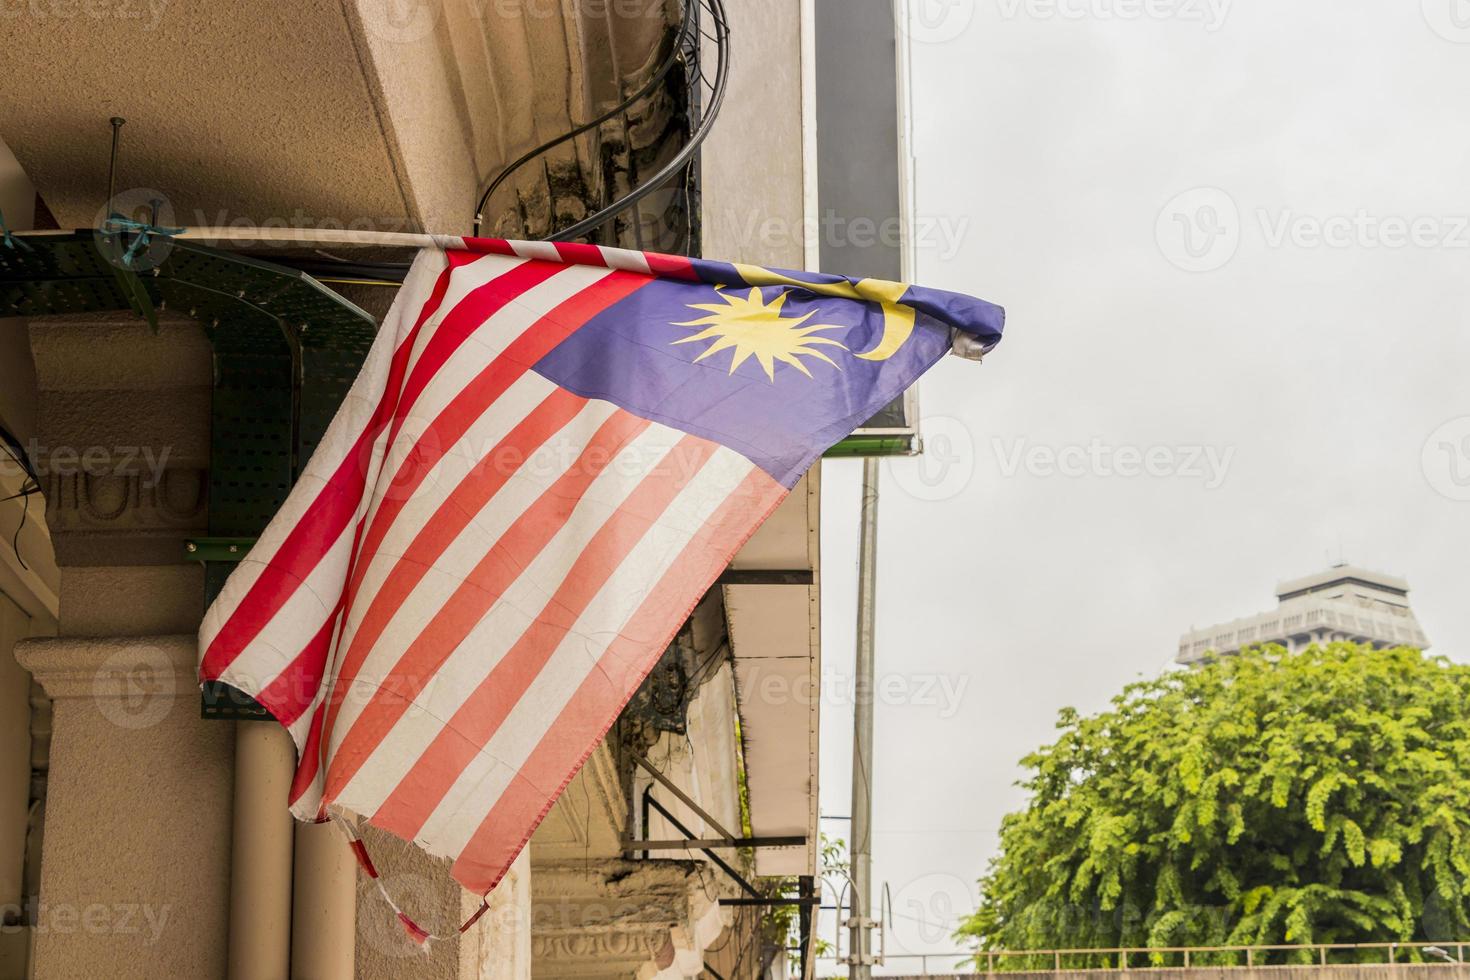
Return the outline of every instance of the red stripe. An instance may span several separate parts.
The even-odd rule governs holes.
[[[365,536],[359,526],[361,541],[353,550],[358,557],[345,590],[344,608],[352,608],[372,558],[377,552],[399,515],[446,447],[455,445],[494,402],[533,365],[585,322],[653,280],[635,273],[613,272],[547,312],[516,339],[451,401],[407,453],[377,510],[373,512]],[[355,675],[356,665],[346,678],[339,670],[327,718],[327,733],[333,732],[345,681]]]
[[[660,466],[644,477],[588,542],[544,608],[457,711],[371,819],[371,823],[406,839],[414,839],[463,771],[485,747],[521,700],[579,617],[650,528],[685,487],[691,473],[698,472],[718,448],[718,444],[695,436],[685,436],[670,450],[669,457],[680,461],[680,467]]]
[[[228,664],[263,629],[329,551],[356,512],[365,492],[370,454],[390,399],[396,395],[388,441],[390,445],[425,387],[453,352],[488,318],[518,296],[566,268],[558,263],[525,262],[474,289],[442,319],[399,390],[399,381],[406,369],[408,342],[400,346],[401,364],[397,356],[383,397],[371,423],[323,490],[318,493],[302,522],[291,531],[221,634],[225,634],[243,609],[260,614],[249,618],[253,630],[232,634],[217,656]],[[431,314],[426,307],[415,326],[414,335]],[[450,265],[455,268],[468,264],[462,259]],[[213,654],[220,639],[218,635],[209,652]],[[312,514],[325,500],[321,515]],[[264,596],[256,597],[262,587],[269,589]],[[312,529],[316,535],[303,534]]]
[[[494,888],[556,800],[605,735],[694,608],[737,551],[789,491],[757,468],[746,478],[687,545],[614,640],[545,733],[515,779],[491,809],[452,867],[453,877],[474,893],[485,894]]]
[[[462,240],[466,249],[472,252],[516,256],[513,246],[508,240],[500,239],[467,237]]]
[[[565,242],[557,242],[553,244],[562,259],[569,263],[607,267],[606,258],[602,250],[597,246],[587,243]]]
[[[514,267],[507,272],[474,289],[441,320],[414,366],[404,385],[388,441],[392,445],[409,411],[425,389],[460,346],[490,318],[522,295],[566,269],[564,264],[531,260]]]
[[[421,945],[430,938],[430,934],[419,926],[403,912],[397,911],[397,917],[409,936],[416,944]]]
[[[379,875],[361,840],[350,840],[349,844],[361,867],[370,878],[377,879]]]
[[[385,388],[370,421],[296,524],[287,533],[279,548],[268,559],[268,564],[213,639],[200,665],[201,678],[218,679],[244,648],[260,633],[335,543],[357,509],[363,495],[373,443],[399,405],[400,386],[422,325],[439,309],[454,271],[476,260],[472,253],[451,252],[411,331],[394,352]]]
[[[404,713],[419,692],[525,568],[566,523],[589,485],[629,441],[643,431],[651,423],[618,410],[602,424],[569,470],[550,486],[505,532],[372,691],[370,699],[331,756],[324,803],[334,800]]]
[[[527,369],[588,320],[653,280],[642,274],[614,271],[548,312],[518,338],[447,407],[424,434],[427,439],[432,432],[434,446],[454,445],[479,415]],[[412,450],[393,480],[394,490],[383,500],[360,544],[354,546],[354,553],[365,557],[376,554],[390,527],[417,486],[433,466],[416,460]],[[316,752],[302,753],[292,800],[312,784],[322,760]],[[350,609],[369,561],[359,560],[345,592],[344,608]],[[327,706],[329,732],[333,729],[344,691],[340,671]]]
[[[488,902],[482,902],[478,910],[459,927],[458,932],[463,933],[470,929],[489,909]]]
[[[354,553],[367,557],[375,554],[394,521],[446,447],[454,445],[493,402],[538,361],[589,320],[653,280],[635,273],[613,272],[547,312],[505,348],[499,356],[458,393],[420,437],[396,473],[378,511],[372,515],[370,530]],[[360,584],[368,563],[359,561],[347,588],[349,606]]]
[[[693,263],[688,257],[649,252],[645,254],[650,269],[655,275],[689,281],[698,282],[702,279],[696,271]]]
[[[395,563],[375,593],[340,662],[334,693],[345,693],[350,688],[367,657],[398,610],[447,549],[475,519],[488,501],[504,486],[517,467],[503,464],[506,459],[521,461],[532,458],[543,445],[577,415],[587,403],[585,399],[557,388],[498,444],[451,492]],[[328,715],[328,730],[334,726],[339,703],[335,696]]]
[[[306,740],[298,756],[298,765],[289,794],[288,802],[292,807],[312,787],[320,764],[321,731],[324,718],[324,705],[318,705],[314,710],[308,728]]]
[[[325,673],[327,657],[341,605],[339,603],[303,650],[274,680],[255,695],[256,701],[268,710],[281,724],[290,727],[314,701]]]

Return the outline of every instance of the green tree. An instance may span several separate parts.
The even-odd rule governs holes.
[[[1058,741],[1025,758],[1029,805],[1003,822],[1001,850],[981,882],[981,905],[956,933],[986,949],[1094,948],[1116,946],[1241,945],[1470,939],[1470,668],[1404,648],[1386,650],[1337,643],[1296,654],[1271,646],[1128,686],[1107,711],[1092,718],[1061,711]]]

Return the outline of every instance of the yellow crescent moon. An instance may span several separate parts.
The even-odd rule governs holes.
[[[875,279],[864,279],[855,284],[845,281],[833,283],[815,283],[784,276],[762,267],[733,263],[737,273],[751,286],[783,285],[797,287],[822,295],[832,295],[854,300],[880,303],[884,314],[884,332],[877,345],[868,351],[854,354],[859,358],[872,361],[881,361],[891,358],[910,337],[915,327],[916,312],[913,307],[902,304],[900,300],[909,288],[908,284]]]
[[[858,358],[873,361],[880,361],[888,359],[894,355],[909,338],[915,328],[916,312],[912,307],[890,302],[882,302],[884,317],[884,330],[878,344],[869,351],[855,354]]]

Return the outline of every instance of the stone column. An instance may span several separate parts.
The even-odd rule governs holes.
[[[531,859],[529,846],[518,857],[489,899],[489,910],[471,934],[461,951],[461,977],[492,980],[531,980],[532,936]]]
[[[55,701],[40,877],[41,903],[32,963],[36,977],[223,978],[226,971],[234,726],[200,720],[195,633],[203,611],[203,568],[184,562],[183,540],[206,531],[212,352],[200,326],[183,318],[165,318],[157,334],[131,315],[100,315],[35,319],[29,326],[38,390],[36,453],[60,576],[59,638],[21,643],[16,656]]]
[[[17,660],[35,676],[55,703],[40,895],[33,964],[38,977],[215,978],[224,976],[228,894],[232,732],[230,726],[200,721],[195,681],[196,643],[194,635],[160,637],[28,640],[17,646]]]
[[[0,593],[0,915],[19,916],[24,894],[23,872],[28,820],[28,800],[31,780],[30,711],[30,678],[14,659],[12,652],[16,643],[29,634],[30,622],[17,605]]]
[[[295,836],[295,869],[292,911],[291,975],[294,980],[354,980],[357,864],[342,832],[330,823],[297,825]]]
[[[229,946],[229,980],[288,980],[290,968],[294,821],[288,809],[289,790],[294,771],[295,747],[287,731],[274,722],[239,722],[236,732],[233,839],[231,874]]]
[[[17,605],[0,593],[0,976],[23,975],[31,932],[22,927],[25,920],[25,859],[27,848],[31,778],[30,697],[31,679],[13,658],[14,644],[29,634],[30,622]]]

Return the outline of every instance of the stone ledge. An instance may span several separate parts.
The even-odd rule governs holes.
[[[197,690],[197,637],[191,634],[127,638],[47,638],[22,641],[15,648],[16,659],[39,682],[52,699],[135,699],[139,697],[172,696]]]

